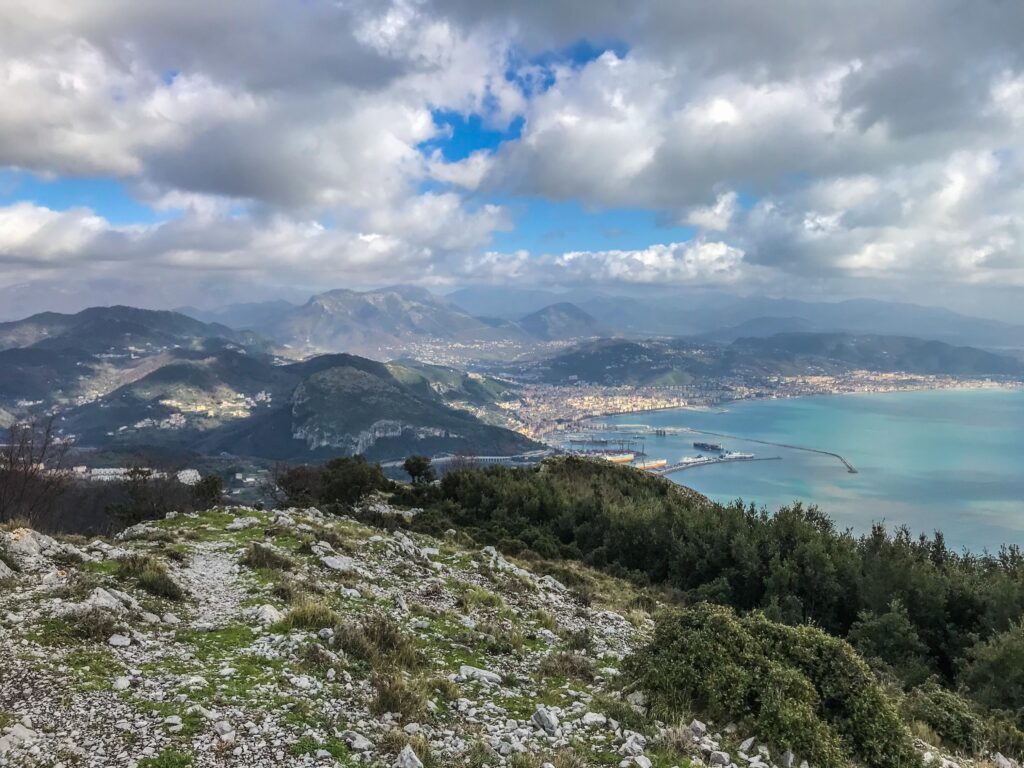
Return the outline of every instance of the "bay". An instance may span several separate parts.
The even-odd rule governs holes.
[[[966,389],[742,401],[729,404],[723,412],[680,409],[602,418],[607,424],[646,424],[652,427],[683,427],[838,452],[859,470],[851,475],[837,458],[740,440],[685,433],[646,438],[646,450],[650,458],[665,458],[671,463],[700,452],[691,443],[702,439],[761,457],[779,456],[782,460],[728,463],[698,467],[669,475],[670,479],[725,503],[739,498],[773,510],[798,500],[821,507],[840,527],[866,533],[874,522],[884,522],[889,529],[906,524],[914,534],[942,531],[950,547],[994,551],[1002,544],[1024,545],[1024,390]]]

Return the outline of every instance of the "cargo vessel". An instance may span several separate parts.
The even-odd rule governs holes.
[[[666,459],[654,459],[654,460],[639,462],[634,465],[637,468],[646,470],[659,469],[667,466],[668,463]]]
[[[719,452],[723,451],[723,447],[719,444],[712,443],[706,442],[694,442],[692,447],[702,450],[710,451]]]
[[[607,454],[603,455],[604,459],[610,462],[618,464],[627,464],[633,462],[635,455],[634,453],[620,453],[616,454]]]

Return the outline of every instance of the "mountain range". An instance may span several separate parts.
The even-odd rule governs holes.
[[[586,342],[525,364],[526,373],[551,385],[579,382],[618,386],[680,386],[711,378],[741,376],[751,377],[800,375],[809,373],[836,374],[854,370],[897,372],[920,375],[987,376],[1024,376],[1024,363],[1016,358],[979,349],[908,337],[871,335],[807,333],[781,333],[766,337],[745,337],[726,345],[679,339],[628,340],[608,339]]]
[[[723,291],[681,289],[652,292],[642,297],[579,290],[567,293],[483,287],[463,289],[449,294],[447,298],[470,313],[512,319],[553,304],[569,302],[619,334],[637,337],[658,336],[690,336],[727,343],[741,337],[795,331],[834,332],[921,337],[953,344],[1024,350],[1024,326],[964,315],[942,308],[867,299],[857,299],[835,302],[818,302],[730,294]]]
[[[111,307],[90,309],[76,315],[45,314],[0,326],[0,412],[6,420],[55,408],[61,413],[61,428],[85,446],[124,448],[151,446],[187,448],[209,453],[228,452],[267,459],[302,460],[357,452],[380,458],[397,458],[412,452],[514,453],[535,447],[529,440],[495,423],[484,423],[470,409],[497,423],[495,401],[515,396],[501,383],[436,366],[419,368],[413,363],[387,365],[351,355],[323,355],[287,364],[266,351],[269,345],[250,331],[238,332],[221,325],[204,323],[176,313]]]
[[[471,314],[448,299],[418,287],[395,286],[375,291],[360,292],[344,289],[333,290],[312,296],[303,306],[281,302],[235,305],[216,312],[191,311],[200,319],[227,323],[235,327],[244,327],[297,351],[346,351],[383,359],[400,354],[419,343],[430,342],[468,343],[527,343],[592,337],[609,333],[594,318],[577,307],[564,302],[540,308],[520,318],[498,318],[482,313],[478,316]]]

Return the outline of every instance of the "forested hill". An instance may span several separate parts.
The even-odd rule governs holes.
[[[888,533],[880,524],[862,538],[840,530],[822,510],[797,504],[773,514],[740,504],[720,505],[666,480],[636,470],[578,458],[549,459],[540,469],[494,468],[456,472],[444,477],[435,491],[424,490],[417,503],[427,509],[412,522],[417,530],[439,532],[455,527],[478,541],[527,559],[573,559],[642,584],[654,585],[683,606],[707,601],[728,607],[742,615],[759,612],[768,620],[789,626],[814,626],[848,641],[884,680],[889,681],[904,712],[965,746],[972,739],[1024,750],[1024,552],[1010,545],[995,553],[958,553],[947,547],[941,534],[917,537],[904,527]]]

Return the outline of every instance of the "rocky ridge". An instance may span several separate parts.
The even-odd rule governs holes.
[[[793,768],[802,764],[796,755],[772,750],[730,724],[664,724],[646,716],[644,695],[619,686],[621,662],[649,633],[653,625],[630,585],[604,577],[600,597],[504,558],[492,548],[470,549],[453,530],[442,541],[372,528],[348,518],[329,517],[312,508],[268,512],[249,509],[213,510],[134,526],[114,540],[60,541],[23,527],[0,532],[0,766],[115,766],[159,768],[190,766],[492,766],[566,768],[600,765],[644,768],[691,765]],[[920,743],[926,762],[945,768],[962,765]]]

